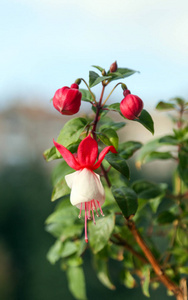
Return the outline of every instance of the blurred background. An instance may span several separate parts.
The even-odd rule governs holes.
[[[0,300],[68,300],[73,298],[68,291],[66,275],[60,270],[59,264],[52,266],[46,259],[46,253],[55,240],[45,230],[44,221],[56,206],[50,200],[52,188],[50,177],[51,171],[57,162],[46,163],[42,156],[43,151],[52,146],[52,139],[57,137],[62,126],[70,118],[61,116],[54,108],[50,100],[57,89],[65,85],[70,86],[76,78],[81,77],[88,81],[89,70],[94,70],[91,65],[99,65],[108,70],[110,65],[116,60],[119,67],[125,67],[140,71],[124,81],[133,94],[140,96],[155,122],[155,137],[171,131],[171,124],[163,113],[157,114],[154,109],[158,101],[178,96],[188,99],[187,71],[188,67],[188,2],[184,0],[109,0],[79,0],[0,0],[0,35],[1,39],[0,56],[0,135],[1,139],[0,164],[0,189],[1,193],[0,208]],[[118,284],[117,273],[117,266],[112,264],[112,277],[118,288],[113,293],[102,286],[91,271],[90,258],[87,254],[85,266],[88,299],[111,299],[115,296],[119,299],[146,299],[140,293],[139,289],[129,291]],[[121,140],[131,140],[146,141],[153,137],[139,124],[128,123],[125,133],[121,132]],[[153,167],[149,165],[142,170],[146,177],[158,180],[152,171]],[[117,89],[108,101],[121,101],[123,97],[121,89]],[[158,293],[152,293],[151,299],[158,299],[160,294],[161,300],[167,298],[165,289],[161,288]],[[160,176],[160,180],[167,180],[172,165],[168,165]],[[89,105],[82,104],[80,115],[89,110]],[[98,85],[93,90],[97,96],[100,91]],[[140,172],[135,170],[135,176],[140,177]],[[86,88],[82,83],[81,88]]]

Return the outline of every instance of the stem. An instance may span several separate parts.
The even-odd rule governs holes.
[[[97,109],[94,122],[93,127],[91,133],[92,131],[93,137],[96,141],[97,137],[96,139],[96,135],[95,131],[96,133],[96,128],[98,121],[101,108],[102,108],[101,105],[102,100],[104,93],[105,86],[103,84],[103,86],[100,98],[99,103],[96,102],[96,107]]]
[[[113,92],[119,84],[123,84],[120,82],[117,84],[116,84],[110,93],[104,101],[103,104],[103,107]]]
[[[133,249],[131,245],[130,245],[123,239],[117,234],[113,234],[113,236],[119,241],[117,242],[113,240],[111,240],[114,244],[123,246],[125,248],[128,250],[141,261],[145,264],[148,264],[148,262],[140,253]]]
[[[84,82],[88,89],[93,99],[95,104],[97,105],[96,99],[95,98],[89,86],[86,81],[82,78],[79,79],[82,80]]]
[[[158,277],[161,282],[171,291],[172,291],[178,300],[183,300],[183,294],[181,289],[173,282],[168,278],[161,268],[157,261],[148,247],[142,238],[137,229],[134,222],[130,220],[128,220],[128,224],[127,222],[128,227],[133,235],[137,243],[140,247],[144,253],[147,259],[152,266],[154,271]]]

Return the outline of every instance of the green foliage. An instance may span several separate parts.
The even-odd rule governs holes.
[[[96,72],[92,71],[90,71],[89,74],[89,84],[90,88],[93,87],[98,84],[107,79],[109,79],[112,77],[108,76],[99,76]]]
[[[114,284],[111,281],[109,273],[107,259],[99,252],[93,257],[94,267],[96,271],[97,276],[101,283],[108,288],[112,290],[116,289],[115,288]]]
[[[88,122],[86,119],[80,117],[69,120],[67,123],[66,123],[60,132],[59,136],[58,137],[57,142],[61,144],[66,147],[78,141],[81,134],[84,130]]]
[[[99,219],[96,221],[96,225],[92,222],[90,222],[89,227],[89,233],[90,237],[89,242],[91,246],[92,250],[95,254],[102,250],[104,248],[108,241],[114,228],[115,223],[115,219],[114,214],[111,214]]]
[[[143,109],[139,117],[133,120],[138,122],[140,123],[153,134],[154,134],[154,124],[152,118],[148,112],[144,109]]]
[[[71,267],[71,266],[66,270],[69,287],[69,288],[75,298],[76,299],[81,300],[85,300],[87,299],[86,295],[85,278],[84,274],[83,269],[81,266],[75,267]]]
[[[85,89],[79,89],[79,90],[82,94],[82,99],[80,100],[87,102],[91,102],[92,103],[93,102],[93,98],[90,92],[91,91],[89,91]],[[93,95],[95,99],[95,95],[93,93]]]
[[[137,196],[135,192],[130,188],[125,187],[117,188],[113,186],[112,187],[112,191],[113,195],[117,202],[125,218],[128,218],[136,213],[138,207]]]
[[[105,158],[111,166],[121,173],[123,175],[128,178],[129,178],[129,168],[127,164],[125,159],[120,156],[120,155],[112,153],[108,153]]]
[[[110,146],[114,146],[117,151],[118,147],[118,143],[119,139],[117,134],[115,130],[111,128],[105,128],[101,130],[97,135],[98,137],[105,145]]]

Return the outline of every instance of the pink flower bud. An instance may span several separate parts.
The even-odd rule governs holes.
[[[133,119],[138,118],[143,108],[143,102],[138,96],[130,94],[127,94],[123,100],[121,101],[120,106],[121,114],[122,112],[123,116],[130,120],[135,120]]]
[[[63,115],[71,115],[76,114],[79,110],[81,103],[82,94],[81,93],[78,89],[78,85],[74,83],[75,84],[72,84],[70,88],[66,86],[61,88],[56,91],[54,96],[53,99],[53,104],[56,109]]]
[[[117,63],[115,60],[115,62],[111,64],[110,69],[110,73],[116,72],[117,68]]]

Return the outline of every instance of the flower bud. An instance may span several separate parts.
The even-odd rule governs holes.
[[[75,80],[75,83],[79,85],[81,83],[81,79],[79,78]]]
[[[56,109],[63,115],[71,115],[76,114],[79,110],[81,103],[82,94],[81,93],[78,89],[78,85],[74,83],[75,84],[72,84],[70,88],[66,86],[61,88],[56,91],[54,96],[53,99],[53,104]]]
[[[103,69],[101,73],[103,77],[104,76],[106,75],[106,71]]]
[[[115,62],[111,64],[110,69],[110,73],[116,72],[117,68],[117,63],[115,60]]]
[[[123,91],[123,96],[126,97],[129,93],[130,95],[130,90],[126,89]]]
[[[75,89],[79,89],[79,87],[77,83],[73,83],[70,87],[70,88]]]
[[[143,102],[138,96],[130,94],[127,94],[123,100],[121,101],[120,106],[121,114],[122,112],[123,116],[130,120],[134,120],[134,119],[138,118],[143,108]]]

